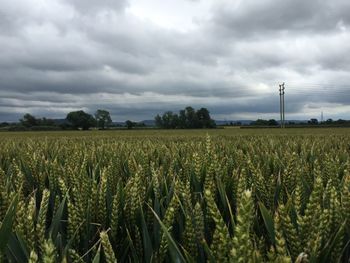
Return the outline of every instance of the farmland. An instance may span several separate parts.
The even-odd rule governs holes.
[[[0,262],[210,262],[348,262],[350,255],[350,129],[239,129],[234,128],[209,130],[160,130],[49,132],[0,133]]]

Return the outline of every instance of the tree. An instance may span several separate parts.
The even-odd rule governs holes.
[[[185,108],[186,124],[186,128],[194,128],[198,127],[198,120],[197,115],[195,111],[192,107],[189,106]]]
[[[84,130],[86,130],[95,125],[95,120],[93,116],[81,110],[80,111],[76,111],[68,113],[66,118],[70,123],[72,126],[72,127],[76,129],[81,128]]]
[[[178,119],[179,119],[177,114],[175,114],[171,111],[168,111],[163,114],[162,119],[163,128],[169,129],[173,128],[177,128],[178,126]]]
[[[180,110],[179,113],[179,128],[183,128],[181,129],[187,128],[187,123],[186,118],[187,120],[186,115],[186,111],[184,110]]]
[[[0,122],[0,127],[6,127],[11,125],[7,122],[2,122],[1,124]]]
[[[209,112],[206,108],[201,108],[196,112],[197,120],[197,127],[195,128],[211,128],[215,127],[215,123],[211,118]]]
[[[340,119],[339,119],[334,122],[337,124],[345,124],[346,122],[346,120]]]
[[[333,119],[330,118],[326,120],[326,124],[332,124],[333,123]]]
[[[318,124],[318,120],[314,118],[313,118],[309,120],[308,123],[313,125],[317,125]]]
[[[155,118],[155,125],[158,127],[162,128],[163,126],[162,118],[158,113]]]
[[[95,114],[95,116],[96,122],[98,127],[104,129],[109,126],[112,122],[112,120],[108,111],[104,110],[98,109]]]
[[[38,125],[38,121],[35,117],[28,113],[27,113],[22,117],[24,118],[20,119],[21,124],[26,127],[30,127]]]
[[[132,129],[135,125],[135,123],[129,120],[128,119],[125,123],[127,127],[127,129]]]
[[[261,126],[266,126],[270,123],[266,120],[262,119],[257,119],[256,121],[252,123],[252,125]]]
[[[43,117],[44,118],[37,118],[28,113],[24,115],[22,119],[20,119],[20,123],[24,126],[30,128],[30,127],[39,126],[55,126],[55,124],[54,120]]]
[[[277,126],[278,124],[278,123],[275,119],[271,119],[269,120],[268,121],[268,126]]]
[[[183,128],[189,129],[198,128],[213,128],[216,126],[214,121],[210,117],[209,111],[205,108],[202,108],[197,111],[189,106],[184,109],[179,111],[179,115],[170,111],[165,112],[161,117],[159,114],[155,117],[155,122],[157,127],[166,128],[166,129]]]
[[[175,114],[171,111],[167,111],[161,116],[158,114],[155,118],[155,123],[157,127],[169,129],[172,128],[178,128],[179,126],[179,118],[177,114]]]
[[[55,124],[54,120],[45,118],[44,116],[42,119],[37,119],[38,125],[43,126],[54,126]]]

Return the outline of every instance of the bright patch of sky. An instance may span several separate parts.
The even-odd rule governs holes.
[[[207,20],[210,16],[210,10],[213,4],[212,0],[201,1],[181,0],[130,0],[126,12],[136,16],[141,19],[149,21],[162,28],[174,30],[182,32],[186,32],[197,29],[202,21]]]

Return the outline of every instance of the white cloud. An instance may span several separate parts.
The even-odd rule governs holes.
[[[210,14],[210,7],[213,1],[210,0],[206,1],[173,0],[161,1],[163,0],[131,0],[129,5],[126,11],[129,13],[134,15],[143,20],[149,21],[153,23],[157,26],[166,29],[174,30],[182,32],[188,32],[199,28],[200,22],[209,18]]]

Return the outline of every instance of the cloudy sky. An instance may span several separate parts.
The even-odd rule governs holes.
[[[326,118],[350,118],[350,1],[346,0],[136,0],[2,0],[0,8],[0,121],[15,121],[27,112],[39,117],[64,118],[69,111],[81,109],[93,114],[98,108],[110,110],[114,121],[153,119],[155,114],[170,110],[176,111],[189,105],[208,108],[215,119],[238,119],[279,118],[278,83],[286,82],[286,119],[320,118],[321,110]]]

